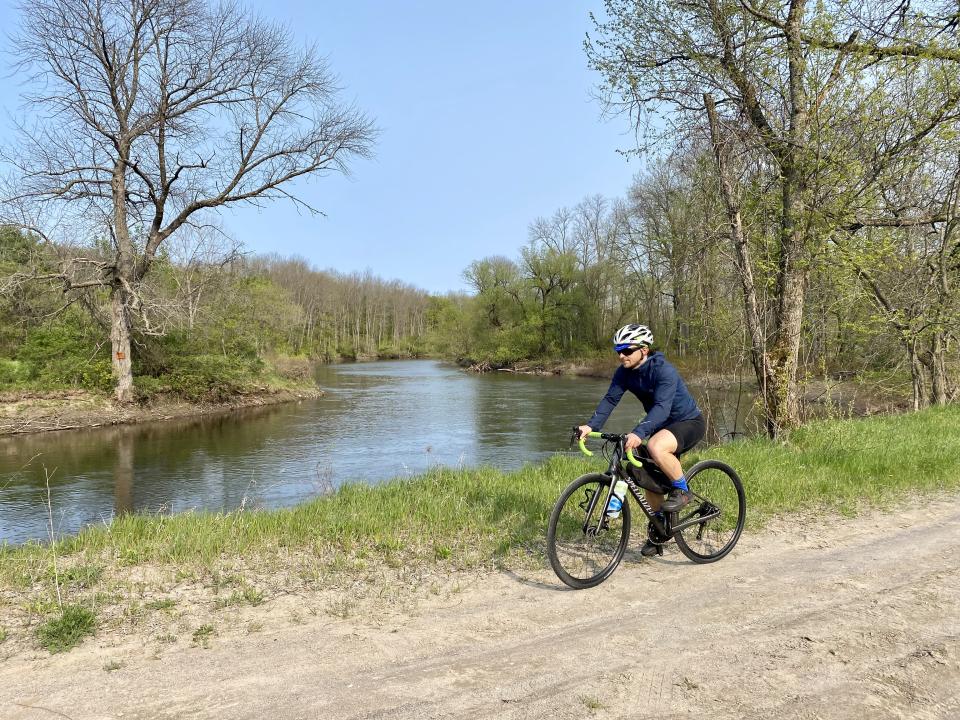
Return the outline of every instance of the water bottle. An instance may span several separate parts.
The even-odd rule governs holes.
[[[627,488],[627,484],[624,480],[619,480],[614,484],[613,494],[609,501],[606,512],[606,517],[612,519],[619,517],[620,515]]]

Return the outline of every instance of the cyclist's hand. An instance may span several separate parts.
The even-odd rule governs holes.
[[[579,440],[583,440],[592,432],[592,428],[587,425],[582,425],[578,427],[579,433]]]
[[[625,450],[632,450],[637,448],[642,445],[642,441],[640,437],[634,433],[630,433],[625,436],[625,440],[624,444]]]

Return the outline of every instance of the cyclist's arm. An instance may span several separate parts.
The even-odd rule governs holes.
[[[679,377],[675,369],[671,367],[663,367],[660,372],[653,391],[654,401],[643,420],[632,431],[642,439],[647,439],[667,423],[678,387]]]
[[[587,421],[586,425],[591,427],[595,431],[601,429],[614,409],[620,401],[626,390],[622,368],[618,368],[614,375],[608,390],[606,394],[599,404],[593,416]]]

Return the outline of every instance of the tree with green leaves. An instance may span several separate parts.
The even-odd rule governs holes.
[[[881,202],[887,184],[920,149],[930,133],[955,121],[960,91],[943,59],[925,72],[912,90],[926,101],[915,107],[889,95],[891,78],[909,84],[915,66],[898,57],[856,50],[858,15],[842,12],[841,4],[815,4],[802,0],[748,4],[723,0],[666,1],[644,0],[607,0],[606,14],[585,46],[592,66],[603,75],[607,107],[627,113],[637,129],[641,149],[695,142],[706,135],[714,147],[723,182],[731,239],[741,280],[755,366],[764,401],[768,432],[774,436],[800,422],[798,373],[806,290],[813,269],[840,231],[895,223],[904,226],[927,220],[905,209],[898,217],[885,212]],[[776,198],[774,227],[759,230],[773,264],[773,307],[760,302],[751,238],[743,222],[743,207],[758,186],[769,199]],[[850,32],[845,42],[824,45],[810,42],[815,35],[841,30]],[[872,151],[864,155],[864,136],[881,137]],[[930,63],[930,56],[910,56],[915,63]],[[883,138],[890,127],[897,133]]]

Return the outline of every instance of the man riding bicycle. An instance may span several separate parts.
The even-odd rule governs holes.
[[[645,488],[645,497],[655,512],[675,512],[689,503],[688,485],[678,457],[704,438],[706,426],[700,410],[676,370],[660,351],[652,352],[653,334],[647,326],[631,323],[619,329],[612,339],[621,364],[614,374],[609,389],[589,421],[579,427],[580,439],[586,438],[589,433],[602,427],[627,390],[632,392],[641,402],[647,414],[625,438],[625,450],[637,449],[645,439],[650,457],[671,482],[671,489],[666,500],[659,494]],[[657,554],[657,546],[649,539],[640,552],[647,557]]]

